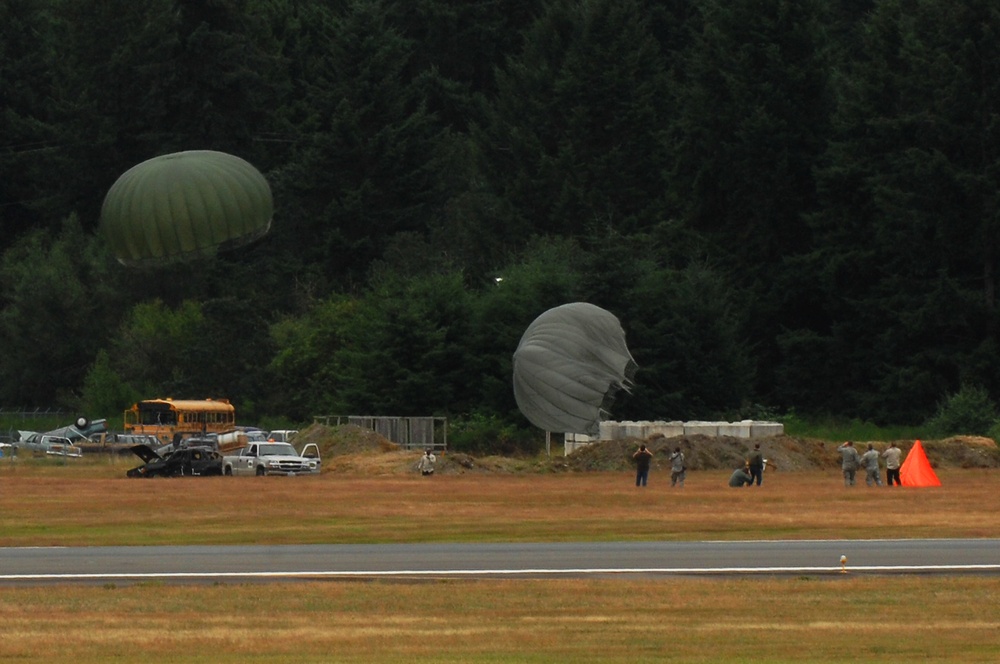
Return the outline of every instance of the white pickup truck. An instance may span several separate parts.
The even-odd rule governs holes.
[[[279,442],[252,442],[240,449],[237,453],[225,456],[223,462],[223,474],[227,476],[246,475],[282,475],[319,474],[322,467],[318,447],[313,443],[307,444],[300,455],[291,444]]]

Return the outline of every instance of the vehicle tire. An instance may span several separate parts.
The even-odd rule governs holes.
[[[256,470],[256,475],[258,476],[262,476],[266,475],[266,471],[264,467],[262,466],[258,466]]]
[[[83,416],[79,416],[75,422],[75,426],[80,429],[86,428],[89,424],[89,420]]]
[[[224,470],[223,474],[226,476],[231,476],[233,475],[232,468],[227,466]]]

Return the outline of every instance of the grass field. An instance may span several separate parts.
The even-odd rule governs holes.
[[[736,490],[727,487],[728,471],[691,472],[683,490],[670,489],[667,473],[652,473],[648,488],[636,489],[632,472],[503,475],[470,473],[426,479],[412,474],[368,476],[327,473],[317,477],[125,479],[126,465],[83,461],[91,466],[0,462],[0,546],[31,546],[270,543],[361,543],[439,541],[561,541],[819,538],[869,538],[893,531],[902,537],[994,537],[1000,535],[1000,520],[993,506],[1000,489],[1000,471],[939,469],[943,487],[931,489],[844,487],[839,471],[768,472],[763,488]]]
[[[989,576],[861,576],[849,574],[825,577],[701,579],[692,578],[326,582],[196,585],[134,584],[81,587],[0,587],[0,661],[47,662],[403,662],[892,662],[901,660],[983,662],[1000,661],[1000,578]],[[122,465],[84,460],[90,466],[0,462],[0,546],[39,546],[125,544],[655,540],[1000,536],[1000,520],[995,507],[1000,481],[998,471],[940,469],[943,486],[935,489],[844,488],[838,472],[769,472],[761,489],[728,489],[726,472],[690,473],[685,489],[671,489],[666,474],[653,474],[646,489],[636,489],[631,473],[361,477],[326,474],[317,478],[185,478],[170,480],[127,480]]]

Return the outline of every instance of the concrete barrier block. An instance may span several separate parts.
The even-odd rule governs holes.
[[[744,421],[736,422],[720,423],[718,430],[718,435],[723,436],[729,436],[743,438],[751,438],[752,422],[748,420]]]
[[[620,423],[615,421],[602,421],[599,426],[600,426],[599,440],[616,440],[623,436],[619,436]]]
[[[658,421],[649,423],[647,437],[659,434],[665,437],[670,438],[684,435],[684,423],[679,421]]]
[[[685,435],[702,435],[710,437],[727,436],[743,438],[766,437],[784,434],[784,428],[781,423],[746,420],[737,422],[701,421],[609,421],[600,421],[600,432],[598,436],[591,437],[584,434],[566,434],[566,442],[587,443],[602,441],[621,440],[627,438],[645,439],[658,434],[668,438]]]
[[[775,422],[758,422],[754,421],[752,425],[751,430],[751,437],[765,437],[783,435],[784,433],[784,428],[783,424]]]
[[[583,448],[593,443],[590,442],[583,442],[571,441],[567,440],[564,444],[564,456],[568,456],[579,449]]]
[[[692,421],[684,423],[684,435],[702,435],[712,437],[717,437],[720,423],[718,422],[711,422]]]
[[[643,439],[647,437],[647,433],[649,423],[640,421],[630,421],[621,423],[624,425],[624,436],[627,438],[638,438]]]

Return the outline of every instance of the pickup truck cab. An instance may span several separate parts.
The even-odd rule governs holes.
[[[247,475],[280,475],[319,474],[321,465],[318,447],[313,443],[307,444],[300,455],[291,444],[279,442],[252,442],[243,447],[235,454],[225,456],[223,463],[223,474],[228,476]]]

